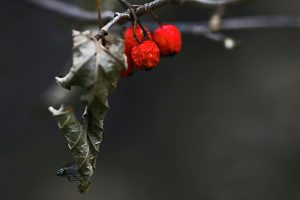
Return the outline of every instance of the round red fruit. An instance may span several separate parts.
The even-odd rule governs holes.
[[[176,26],[169,24],[165,25],[163,25],[155,30],[153,34],[153,39],[159,48],[162,56],[169,56],[174,55],[180,52],[182,45],[181,33],[179,29]]]
[[[131,54],[131,51],[132,47],[139,45],[139,44],[135,38],[134,39],[133,31],[133,27],[129,27],[125,32],[125,53],[129,55]],[[142,28],[139,26],[137,26],[136,29],[136,35],[141,43],[146,40],[146,36],[145,38]],[[152,40],[152,37],[150,31],[145,26],[144,28],[147,32],[148,39],[151,40]]]
[[[131,54],[134,64],[138,69],[143,70],[148,70],[154,68],[158,65],[160,58],[160,51],[156,44],[152,41],[148,40],[149,41],[144,41],[143,43],[133,47],[131,53]]]

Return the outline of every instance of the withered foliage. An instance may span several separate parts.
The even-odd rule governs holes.
[[[102,138],[104,118],[109,108],[108,102],[107,98],[116,88],[120,73],[127,68],[126,57],[123,52],[124,46],[124,41],[116,36],[110,36],[105,42],[105,47],[102,40],[97,41],[91,33],[87,32],[83,32],[73,31],[73,63],[68,73],[63,77],[56,77],[57,83],[64,88],[70,90],[75,86],[81,87],[83,90],[81,97],[81,101],[86,105],[81,120],[77,119],[71,106],[62,106],[58,109],[49,106],[49,110],[55,118],[61,131],[65,137],[69,148],[72,153],[74,159],[74,163],[68,165],[58,170],[57,175],[66,177],[71,181],[76,180],[80,181],[78,188],[81,193],[87,192],[90,184],[90,180],[96,168],[96,160]]]

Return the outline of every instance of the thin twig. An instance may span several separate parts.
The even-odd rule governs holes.
[[[242,0],[184,0],[182,1],[189,2],[187,1],[197,2],[203,4],[216,6],[214,5],[222,5],[226,4],[235,3],[240,1],[244,1]]]
[[[221,26],[223,17],[225,13],[225,5],[221,4],[222,5],[218,5],[215,11],[211,17],[209,21],[209,27],[211,31],[215,32],[219,31],[219,30]]]
[[[70,4],[66,3],[56,0],[18,0],[18,2],[26,3],[29,5],[31,5],[50,12],[57,14],[57,15],[65,17],[65,18],[80,22],[84,22],[88,23],[90,22],[94,23],[96,22],[98,18],[97,16],[97,12],[90,12]]]
[[[300,28],[300,16],[278,15],[272,15],[268,16],[263,16],[241,17],[226,19],[224,19],[220,30],[252,29],[259,28],[285,28],[289,27]],[[26,2],[41,8],[65,17],[70,19],[77,20],[80,22],[82,22],[94,24],[98,22],[97,13],[84,10],[72,5],[54,0],[24,0],[21,2]],[[201,29],[206,22],[202,23],[197,23],[179,22],[181,25],[186,24],[184,32],[190,33],[189,28],[196,29]],[[111,11],[106,11],[102,13],[102,17],[105,22],[112,19],[115,13]],[[200,1],[204,4],[207,1],[211,2],[213,0],[190,0],[193,1]],[[145,8],[139,8],[137,12],[138,16]],[[197,32],[201,32],[201,30],[197,30]],[[237,0],[231,0],[234,1],[239,1]],[[186,0],[184,1],[190,1]]]
[[[111,27],[113,25],[119,22],[130,18],[130,15],[127,13],[116,13],[112,20],[110,21],[98,31],[100,32],[95,36],[97,40],[98,40],[107,35],[109,30]]]
[[[228,18],[224,19],[220,28],[220,31],[247,30],[258,29],[286,28],[300,28],[300,16],[280,15],[270,15],[268,16],[249,16],[233,18]],[[165,22],[166,24],[169,23],[176,25],[180,29],[182,33],[187,34],[198,35],[202,35],[205,33],[210,31],[207,21],[197,22],[175,21],[170,22]],[[157,22],[148,21],[144,21],[144,25],[151,30],[153,30],[158,27]]]
[[[98,21],[98,25],[99,31],[103,26],[102,11],[101,8],[101,0],[96,0],[97,10]]]
[[[138,43],[139,44],[141,43],[140,39],[137,37],[136,32],[137,23],[139,22],[138,18],[133,7],[130,3],[125,0],[119,0],[120,4],[126,9],[128,9],[130,13],[130,17],[133,25],[133,36]],[[144,30],[143,26],[141,26],[143,30]]]
[[[272,15],[268,16],[254,16],[246,17],[230,18],[224,19],[220,28],[221,31],[234,30],[243,30],[254,29],[277,28],[300,28],[300,16],[277,15]],[[196,34],[200,33],[205,32],[209,29],[208,28],[207,22],[173,22],[185,33]]]
[[[167,5],[178,2],[178,0],[154,0],[153,2],[147,3],[136,8],[135,13],[138,16],[144,15],[154,10]],[[116,14],[112,20],[103,27],[100,29],[99,33],[95,36],[98,40],[107,35],[108,31],[112,25],[113,25],[117,23],[121,23],[127,20],[131,20],[131,12],[129,9],[124,12],[125,13],[120,13]]]
[[[220,31],[229,30],[243,30],[254,29],[277,28],[300,28],[300,16],[278,15],[272,15],[268,16],[262,16],[240,17],[223,19]],[[71,19],[81,22],[94,24],[98,22],[97,13],[95,12],[89,12],[74,6],[54,0],[40,1],[42,0],[24,0],[24,2],[28,2],[41,8]],[[206,22],[172,22],[183,32],[181,33],[196,35],[203,35],[211,39],[214,38],[222,38],[219,33],[211,33]],[[107,11],[102,13],[102,17],[105,22],[109,21],[100,31],[97,37],[98,39],[105,36],[114,23],[122,23],[130,19],[130,15],[128,11],[123,13],[119,13],[114,16],[112,11]],[[155,1],[142,5],[136,9],[136,14],[139,16],[150,12],[161,7],[172,3],[176,3],[194,1],[198,1],[201,3],[212,3],[213,0],[155,0]],[[156,23],[146,22],[145,25],[149,28],[158,26]],[[238,1],[240,0],[223,0],[229,3]],[[214,2],[221,2],[220,0]]]
[[[58,0],[16,0],[19,2],[27,3],[28,5],[32,5],[39,8],[56,14],[65,18],[79,22],[94,23],[98,20],[97,13],[98,12],[93,12],[85,10],[71,4],[62,2]],[[172,4],[176,3],[180,4],[188,2],[195,2],[207,5],[214,5],[225,4],[233,2],[241,1],[243,0],[217,0],[219,1],[211,0],[154,0],[154,1],[147,4],[148,6],[155,9],[163,5]],[[146,8],[147,7],[141,8],[137,11],[137,15],[141,15],[141,13],[145,13],[145,8],[148,9]],[[103,21],[107,21],[105,13],[103,13],[102,15]],[[106,16],[113,16],[113,13],[108,13],[111,14]]]
[[[26,3],[29,5],[31,5],[56,14],[66,18],[69,19],[79,22],[94,23],[98,20],[97,12],[95,12],[87,11],[76,6],[56,0],[16,0],[17,2]],[[145,11],[149,8],[152,9],[156,9],[164,5],[175,3],[179,2],[181,0],[153,0],[155,1],[146,4],[144,5],[148,7],[147,8],[142,6],[142,7],[137,10],[137,16],[142,15],[148,13]],[[108,13],[111,15],[106,16],[104,11],[102,15],[103,20],[106,21],[105,18],[108,17],[113,16],[113,13]]]

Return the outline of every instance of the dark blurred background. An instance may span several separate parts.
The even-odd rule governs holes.
[[[223,46],[200,36],[183,35],[184,50],[178,55],[171,58],[163,58],[158,68],[148,73],[137,73],[133,76],[120,81],[118,88],[110,98],[111,109],[106,117],[104,139],[91,189],[84,199],[123,200],[199,200],[273,200],[300,199],[300,55],[300,29],[273,29],[269,30],[236,31],[226,33],[242,40],[242,47],[231,51],[225,50]],[[0,99],[1,120],[0,143],[0,191],[1,199],[50,200],[83,199],[75,187],[76,183],[70,183],[55,174],[56,170],[72,159],[64,138],[61,134],[55,121],[47,111],[47,101],[45,95],[55,83],[54,76],[63,73],[70,60],[72,43],[71,30],[82,26],[51,13],[14,0],[2,0],[0,8],[0,64],[1,68],[0,79],[1,94]],[[239,16],[278,14],[300,15],[300,2],[296,0],[259,0],[254,2],[231,6],[227,14],[228,17]],[[156,12],[163,21],[206,21],[213,9],[197,5],[166,7]],[[94,9],[94,1],[73,0],[65,2],[87,9]],[[83,107],[76,101],[71,101],[80,116]],[[117,0],[110,0],[106,5]]]

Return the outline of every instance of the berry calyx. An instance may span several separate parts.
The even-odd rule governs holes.
[[[141,70],[148,70],[154,68],[158,65],[160,58],[160,51],[156,44],[152,41],[149,40],[145,41],[143,43],[133,47],[131,52],[131,56],[136,67],[137,68]]]
[[[125,32],[125,53],[130,56],[132,47],[139,45],[138,41],[134,38],[133,31],[133,27],[129,27]],[[146,39],[146,38],[141,27],[139,26],[136,27],[136,31],[135,33],[137,37],[142,44]],[[152,37],[150,31],[145,27],[143,28],[147,31],[147,35],[150,41],[151,39],[152,41]]]
[[[169,24],[165,25],[162,25],[154,31],[153,35],[153,39],[159,48],[162,56],[169,56],[174,55],[180,52],[182,45],[181,33],[179,29],[176,26]]]

